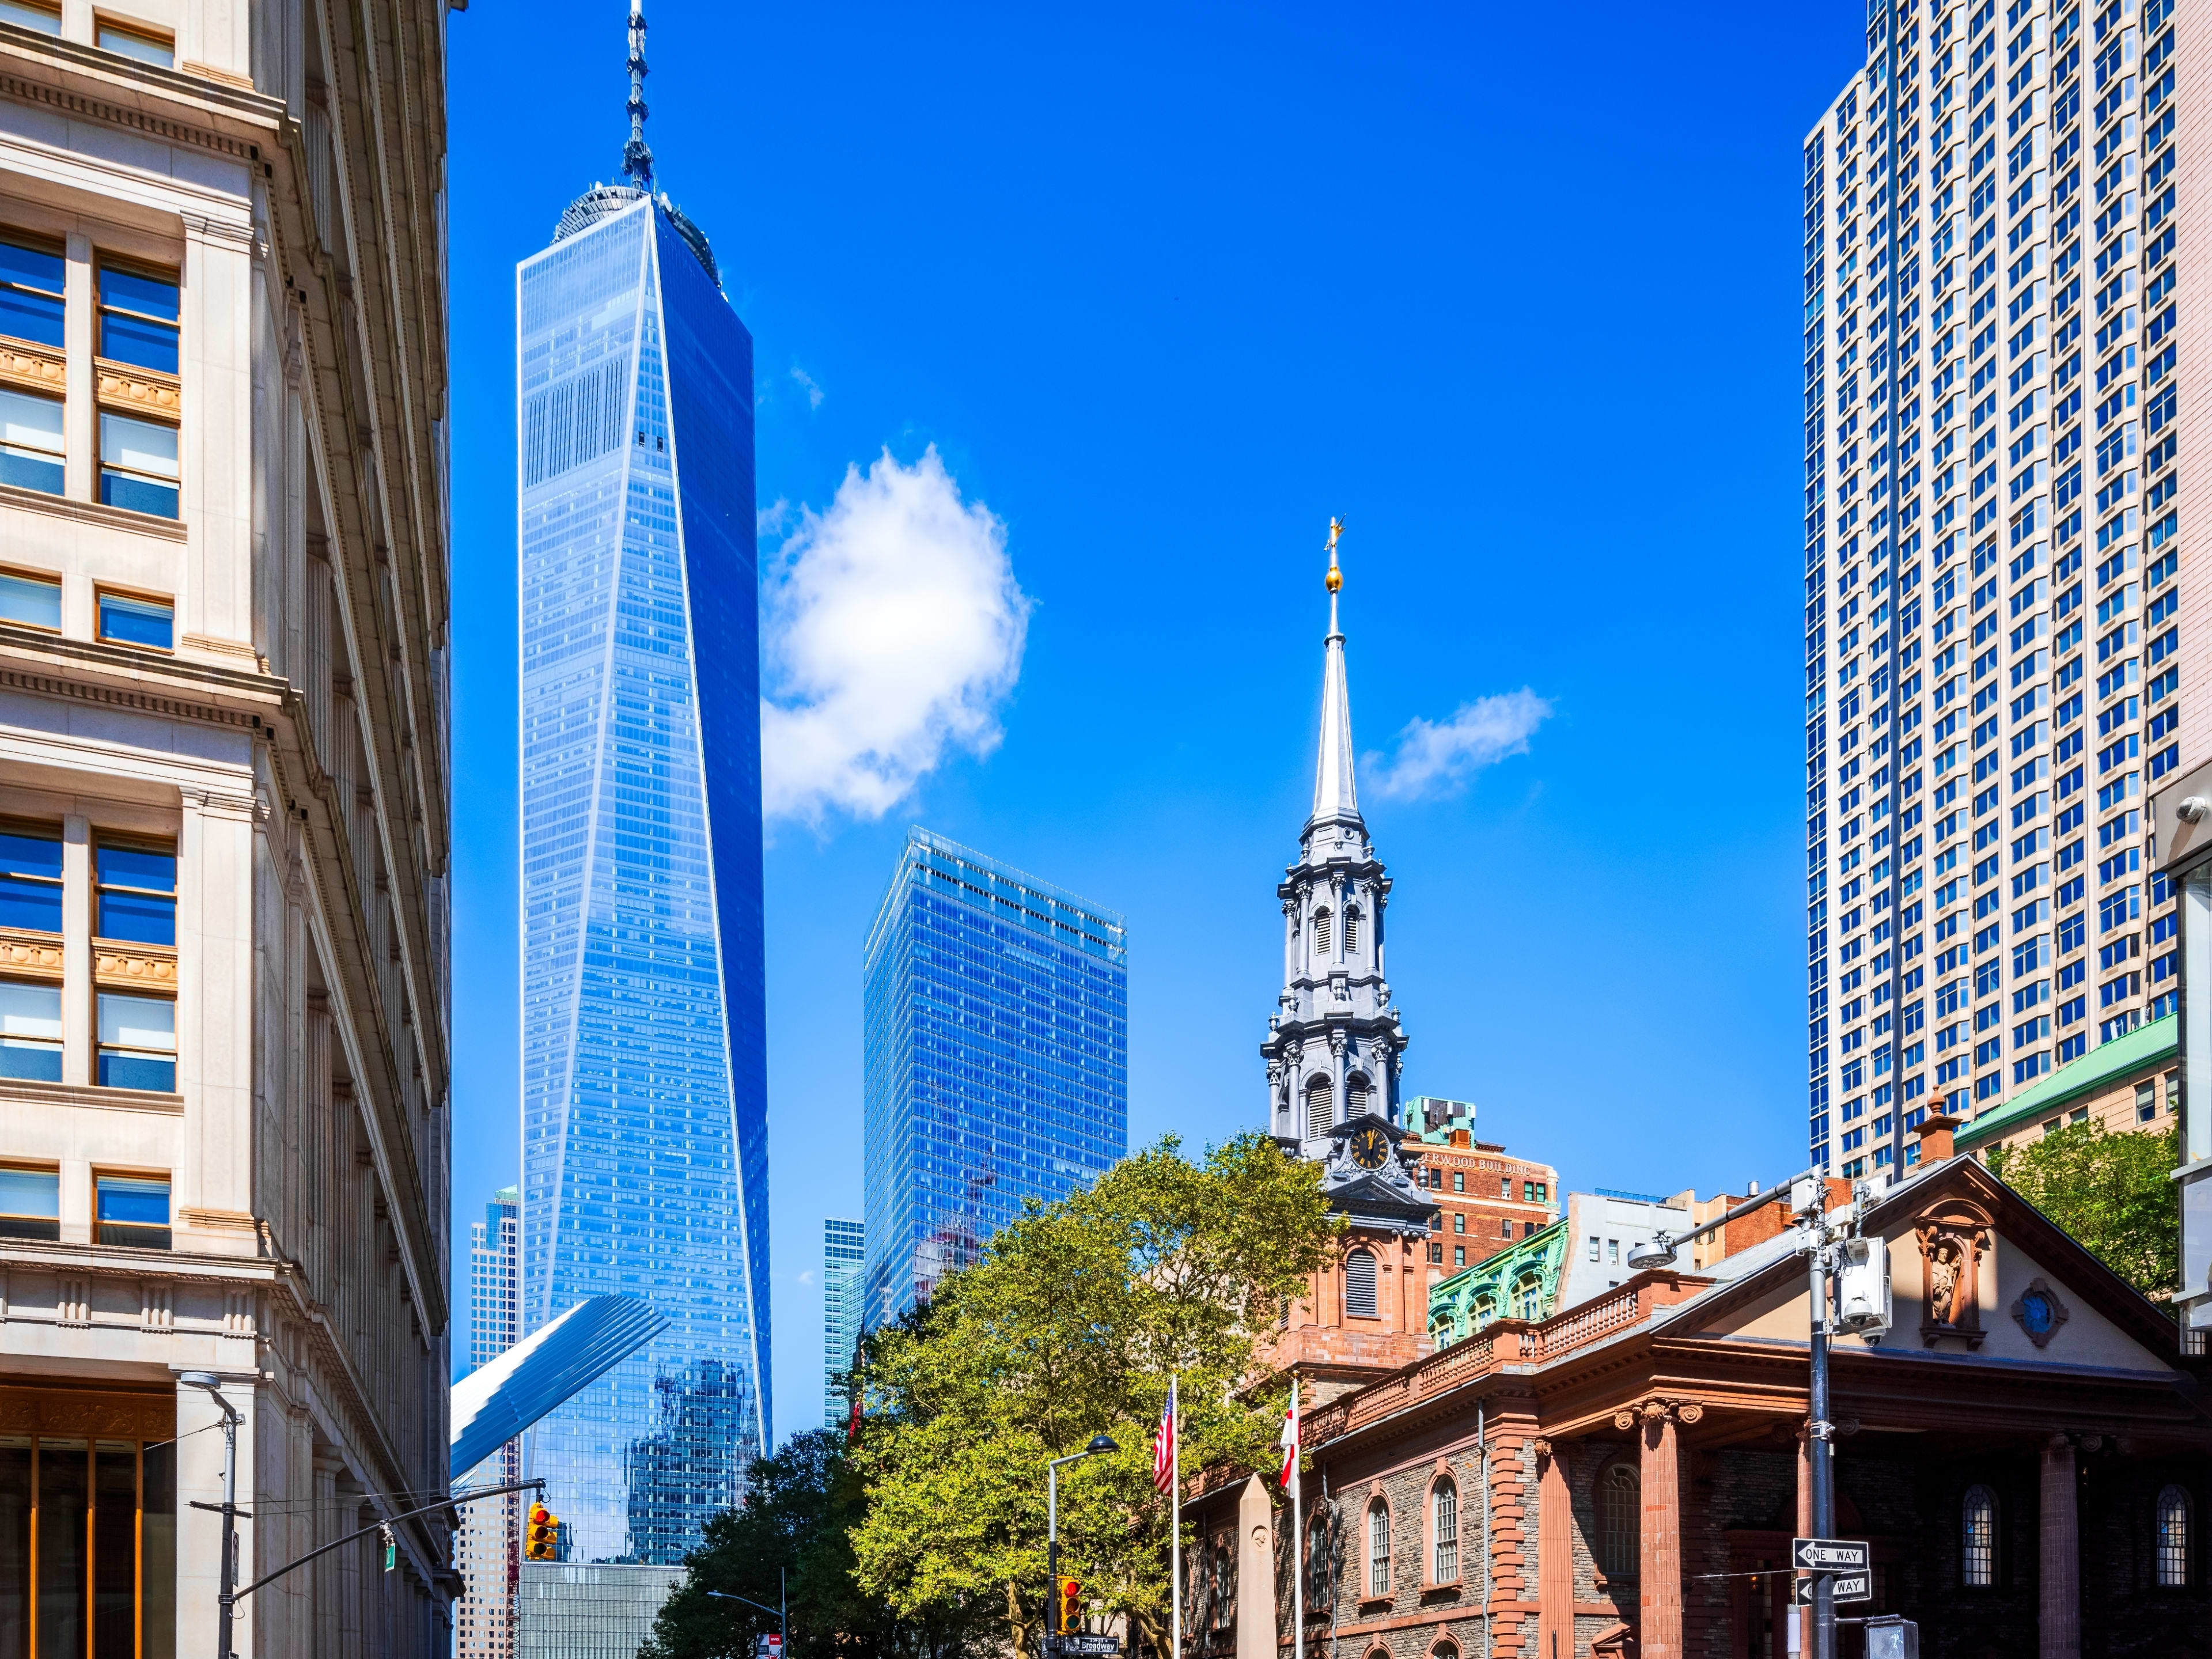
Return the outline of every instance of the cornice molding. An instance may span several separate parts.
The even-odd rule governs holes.
[[[164,519],[103,504],[0,483],[0,509],[12,509],[66,519],[179,543],[189,540],[189,530],[181,520]]]
[[[0,95],[149,137],[249,162],[261,160],[264,148],[274,144],[286,115],[282,102],[262,94],[239,78],[206,70],[167,69],[128,59],[82,43],[61,40],[10,24],[0,23]]]

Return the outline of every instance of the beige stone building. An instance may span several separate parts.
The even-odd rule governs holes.
[[[216,1650],[219,1516],[223,1444],[213,1395],[179,1377],[210,1371],[235,1413],[242,1583],[445,1488],[447,1432],[447,589],[443,1],[10,0],[0,6],[0,1650],[162,1659]],[[445,1653],[452,1579],[446,1528],[435,1516],[396,1527],[389,1565],[374,1539],[333,1553],[240,1603],[234,1647],[243,1656]]]

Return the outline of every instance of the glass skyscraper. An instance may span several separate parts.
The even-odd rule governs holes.
[[[566,210],[551,246],[518,267],[518,439],[522,640],[523,1115],[522,1325],[526,1334],[594,1293],[635,1294],[670,1318],[670,1328],[530,1431],[526,1460],[569,1529],[570,1560],[675,1564],[699,1541],[704,1522],[742,1498],[746,1462],[768,1447],[771,1420],[751,340],[721,291],[707,240],[653,185],[642,130],[643,19],[632,12],[630,184],[592,189]]]
[[[1093,1180],[1127,1152],[1126,934],[1121,917],[918,827],[910,831],[865,951],[866,1325],[894,1320],[951,1268],[962,1265],[1031,1197],[1049,1202]]]
[[[857,1220],[830,1218],[823,1222],[824,1422],[828,1427],[845,1427],[849,1413],[849,1381],[860,1330],[866,1255],[864,1223]]]

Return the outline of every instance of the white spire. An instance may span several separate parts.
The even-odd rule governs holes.
[[[1340,519],[1331,519],[1328,544],[1330,563],[1325,582],[1330,595],[1330,624],[1325,644],[1324,690],[1319,757],[1311,823],[1334,819],[1358,820],[1344,641],[1338,618],[1338,596],[1343,581],[1335,551],[1344,526]]]

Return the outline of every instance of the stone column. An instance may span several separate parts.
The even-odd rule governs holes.
[[[1562,1449],[1540,1438],[1533,1443],[1538,1462],[1537,1573],[1539,1612],[1538,1659],[1571,1659],[1575,1650],[1573,1522]]]
[[[2041,1468],[2041,1522],[2039,1531],[2039,1659],[2079,1659],[2079,1545],[2075,1447],[2064,1435],[2052,1435],[2045,1450]]]
[[[1642,1659],[1684,1659],[1680,1474],[1680,1453],[1676,1423],[1698,1421],[1703,1409],[1695,1403],[1653,1399],[1615,1414],[1616,1426],[1638,1429],[1641,1442],[1640,1609],[1638,1650]]]

